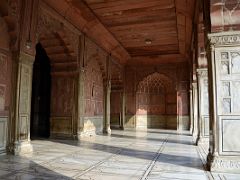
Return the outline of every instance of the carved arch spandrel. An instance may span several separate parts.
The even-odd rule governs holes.
[[[171,92],[175,91],[175,85],[173,81],[167,76],[163,74],[161,74],[157,72],[156,72],[154,73],[153,73],[147,76],[140,81],[139,81],[137,85],[138,89],[137,87],[138,90],[140,84],[144,82],[146,82],[152,80],[156,81],[157,82],[161,82],[161,83],[164,87],[168,87],[166,88],[166,92]]]
[[[19,39],[18,35],[20,24],[20,4],[21,4],[20,0],[1,0],[0,7],[0,19],[1,17],[0,27],[3,28],[7,29],[7,30],[9,37],[9,49],[12,51],[16,51],[18,48],[18,44],[20,43],[17,43]],[[2,40],[5,37],[1,37]]]
[[[76,61],[78,61],[79,43],[79,39],[80,33],[78,34],[73,30],[72,29],[67,27],[66,23],[59,18],[57,18],[49,13],[40,6],[38,14],[37,26],[36,31],[36,42],[40,42],[46,50],[48,55],[49,55],[50,60],[57,61],[58,58],[59,60],[59,56],[62,56],[61,60],[65,62],[70,61],[71,63],[75,61],[74,65],[78,65]],[[70,71],[72,70],[70,67]]]

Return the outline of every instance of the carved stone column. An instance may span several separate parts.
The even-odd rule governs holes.
[[[193,118],[194,120],[193,115],[193,94],[192,89],[189,90],[190,98],[190,131],[192,135],[193,133]]]
[[[193,98],[192,96],[193,100],[193,137],[195,143],[197,140],[198,135],[199,131],[198,126],[198,89],[197,84],[198,83],[194,82],[192,84]]]
[[[105,88],[104,95],[105,93],[104,100],[104,126],[103,133],[110,134],[111,134],[110,121],[110,104],[111,88],[111,83],[112,82],[108,81],[105,86]]]
[[[120,127],[123,131],[124,130],[125,120],[125,93],[123,90],[122,95],[122,100],[121,115]]]
[[[23,53],[20,53],[18,68],[17,85],[16,105],[15,134],[14,150],[14,154],[19,154],[32,151],[32,147],[30,143],[30,132],[31,100],[32,78],[32,71],[33,67],[34,57]]]
[[[80,137],[84,135],[84,113],[85,107],[84,90],[85,73],[84,67],[83,69],[82,67],[79,74],[78,83],[78,130],[77,135],[78,133],[78,137],[80,140]]]
[[[207,68],[200,68],[202,69],[197,69],[198,91],[198,97],[199,109],[198,113],[199,123],[199,131],[197,144],[208,143],[209,143],[209,105],[208,86],[208,73]]]
[[[208,60],[209,64],[209,79],[210,117],[210,146],[208,158],[208,164],[211,171],[232,172],[240,172],[240,143],[239,139],[240,135],[240,64],[240,32],[223,32],[210,34],[209,37],[211,44],[211,59]]]

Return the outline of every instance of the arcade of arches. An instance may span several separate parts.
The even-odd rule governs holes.
[[[8,153],[18,155],[33,152],[32,143],[36,139],[65,139],[78,142],[84,137],[106,134],[110,136],[113,131],[149,131],[162,129],[177,133],[188,132],[192,135],[194,144],[205,152],[206,167],[212,172],[221,172],[240,173],[240,29],[240,0],[234,0],[56,0],[0,0],[0,154]]]

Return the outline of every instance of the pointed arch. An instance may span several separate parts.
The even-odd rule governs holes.
[[[170,78],[163,74],[156,72],[147,76],[137,85],[136,104],[136,114],[137,118],[136,126],[142,128],[159,128],[176,129],[177,121],[176,122],[177,106],[177,93],[173,82]]]

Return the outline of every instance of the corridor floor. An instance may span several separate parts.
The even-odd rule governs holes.
[[[65,140],[36,140],[32,141],[34,152],[20,156],[4,155],[0,156],[0,180],[16,180],[45,179],[49,180],[74,179],[84,179],[93,180],[97,179],[108,180],[117,180],[150,179],[155,180],[168,179],[187,180],[224,179],[240,179],[240,176],[235,175],[217,174],[211,174],[205,171],[203,165],[199,151],[197,147],[193,145],[191,136],[187,133],[178,134],[176,131],[157,130],[141,131],[130,131],[132,130],[119,131],[113,130],[111,136],[100,135],[82,138],[81,141]]]

